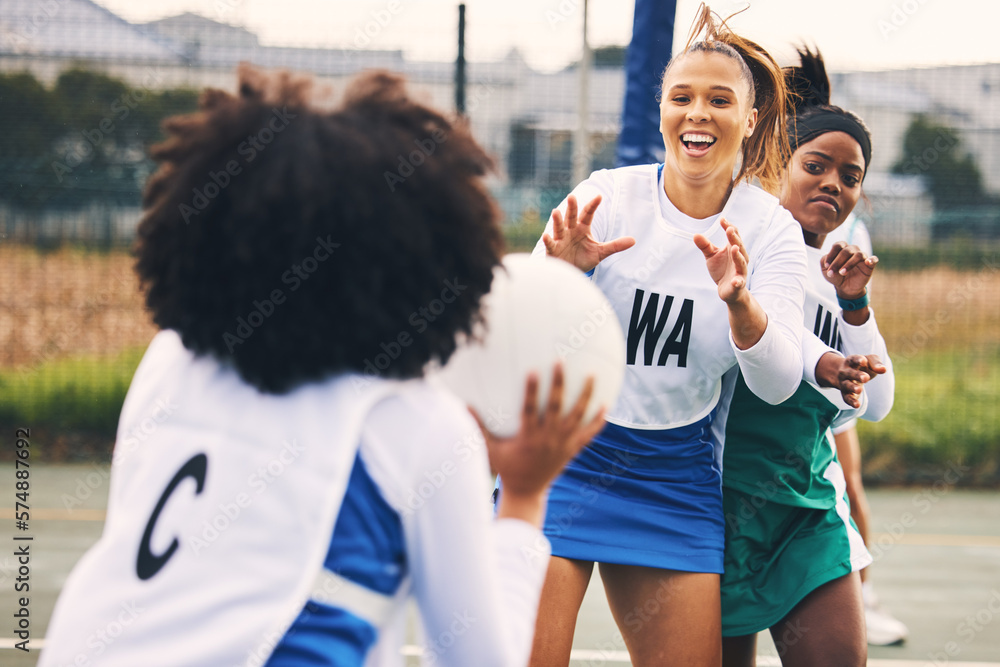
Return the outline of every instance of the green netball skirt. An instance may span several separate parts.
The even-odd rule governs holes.
[[[838,493],[835,507],[819,509],[785,505],[768,500],[764,493],[751,494],[727,487],[723,489],[723,504],[726,520],[726,540],[721,591],[723,636],[729,637],[755,634],[778,623],[806,596],[821,585],[867,566],[872,560],[850,516],[842,470],[835,462],[824,476],[840,477],[832,480]]]

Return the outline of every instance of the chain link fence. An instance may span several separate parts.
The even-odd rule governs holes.
[[[307,72],[337,90],[362,69],[383,68],[403,73],[422,96],[439,107],[455,109],[458,3],[439,1],[366,3],[346,21],[332,3],[315,14],[284,14],[287,32],[307,35],[298,45],[273,45],[245,26],[246,1],[206,0],[198,10],[153,19],[122,15],[90,0],[3,0],[0,4],[0,350],[0,422],[32,421],[53,426],[53,434],[94,432],[109,445],[123,392],[153,328],[143,310],[128,251],[140,214],[141,189],[152,170],[148,148],[161,139],[160,122],[171,115],[194,110],[199,91],[208,85],[233,91],[238,63]],[[834,102],[863,116],[874,136],[873,161],[864,184],[868,202],[858,207],[882,260],[876,288],[879,323],[897,360],[898,407],[886,422],[864,431],[873,477],[907,462],[975,461],[986,480],[1000,476],[1000,428],[995,407],[1000,396],[1000,257],[1000,63],[832,73]],[[572,187],[575,136],[587,136],[583,153],[591,169],[613,167],[625,86],[624,60],[632,7],[621,7],[621,40],[595,44],[587,96],[588,118],[580,119],[580,1],[540,3],[529,21],[481,3],[470,5],[464,107],[477,139],[496,157],[497,169],[489,184],[502,208],[511,249],[532,247],[549,212]],[[552,43],[551,54],[528,53],[524,40]],[[337,25],[336,37],[321,45],[316,26]],[[409,47],[398,46],[405,31]],[[510,36],[498,45],[494,35]]]

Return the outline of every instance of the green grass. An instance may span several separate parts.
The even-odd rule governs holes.
[[[87,356],[54,360],[29,368],[0,371],[0,422],[46,429],[95,431],[113,437],[127,389],[145,350],[140,348],[127,350],[115,355]]]
[[[959,270],[981,270],[985,268],[996,268],[1000,257],[1000,243],[996,240],[980,240],[964,238],[954,238],[935,242],[925,247],[881,247],[875,248],[881,265],[896,271],[915,271],[934,266],[946,266]]]
[[[507,247],[507,252],[531,252],[542,235],[547,220],[539,221],[523,221],[504,225],[503,232]]]
[[[906,481],[913,470],[931,470],[954,464],[969,466],[973,471],[965,482],[995,484],[1000,481],[1000,343],[987,347],[924,352],[896,363],[896,398],[892,413],[880,423],[860,422],[859,429],[867,475],[870,480]],[[35,368],[0,371],[0,423],[56,432],[84,432],[113,440],[124,396],[144,350],[130,349],[116,355],[86,356],[50,361]]]
[[[859,422],[859,435],[862,443],[863,459],[878,466],[945,466],[953,463],[970,466],[986,477],[996,477],[1000,459],[1000,344],[982,348],[925,352],[895,365],[896,391],[893,411],[880,423]]]

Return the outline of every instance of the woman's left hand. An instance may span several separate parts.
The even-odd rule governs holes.
[[[861,394],[865,384],[888,370],[876,354],[862,355],[856,354],[845,357],[835,352],[827,352],[820,358],[815,369],[815,375],[818,385],[822,387],[834,387],[840,390],[844,402],[854,408],[859,408],[861,404]]]
[[[748,254],[736,227],[723,218],[719,223],[726,232],[727,244],[724,248],[716,246],[704,235],[698,234],[694,235],[694,242],[703,253],[711,278],[717,285],[720,298],[728,304],[738,303],[747,293],[748,265]]]
[[[858,298],[866,293],[866,289],[878,260],[876,256],[868,256],[855,245],[849,245],[842,241],[837,241],[832,247],[829,253],[821,259],[821,269],[826,280],[834,286],[839,297],[847,299]]]

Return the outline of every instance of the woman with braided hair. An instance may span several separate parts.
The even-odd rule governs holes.
[[[725,572],[721,583],[724,666],[753,667],[757,632],[770,628],[784,666],[847,667],[866,664],[865,628],[858,571],[872,561],[849,515],[844,474],[836,458],[830,427],[857,416],[876,421],[888,414],[893,400],[894,379],[886,348],[870,307],[866,288],[878,259],[841,241],[822,251],[825,237],[845,222],[861,195],[861,185],[872,155],[869,131],[856,115],[829,104],[829,84],[822,58],[806,49],[800,51],[801,66],[785,69],[794,104],[787,129],[792,152],[782,183],[780,200],[799,223],[809,256],[804,315],[803,361],[808,373],[790,399],[770,406],[752,393],[741,376],[737,382],[727,423],[723,481],[726,534]],[[823,386],[847,387],[847,391],[821,390]]]

